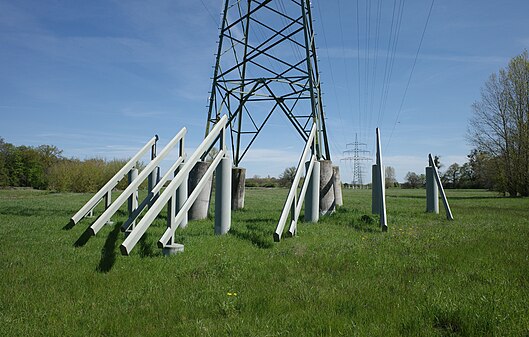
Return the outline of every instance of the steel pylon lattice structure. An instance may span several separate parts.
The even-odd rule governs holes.
[[[330,159],[330,155],[324,117],[311,9],[309,0],[225,0],[221,24],[212,85],[208,106],[206,136],[223,113],[227,114],[234,165],[238,166],[274,112],[278,112],[284,114],[304,141],[308,139],[313,123],[317,125],[315,152],[319,159]]]
[[[349,156],[341,159],[341,160],[353,162],[352,183],[353,187],[363,186],[363,167],[362,162],[371,160],[372,159],[363,155],[369,154],[369,151],[362,148],[368,144],[359,142],[358,139],[357,134],[355,134],[355,142],[346,144],[347,147],[352,147],[352,149],[349,149],[343,152],[344,154]]]

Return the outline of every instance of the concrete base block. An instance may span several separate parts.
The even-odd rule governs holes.
[[[336,203],[335,205],[334,184],[334,178],[332,162],[329,160],[320,160],[320,202],[319,207],[321,215],[325,215],[333,213],[335,210]]]
[[[245,189],[245,180],[246,168],[236,167],[232,169],[232,179],[231,184],[232,188],[231,197],[231,209],[233,210],[244,209]]]
[[[208,215],[209,211],[209,206],[211,194],[212,184],[212,176],[206,185],[197,198],[194,203],[189,210],[188,215],[188,220],[197,220],[206,219]],[[188,192],[190,196],[191,194],[202,178],[206,172],[209,167],[210,163],[201,161],[198,161],[195,166],[190,172],[188,182]]]
[[[184,252],[184,245],[182,244],[176,244],[176,243],[169,246],[162,248],[162,252],[164,256],[169,256]]]

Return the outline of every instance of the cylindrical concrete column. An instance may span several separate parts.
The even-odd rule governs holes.
[[[315,160],[312,170],[311,176],[308,184],[308,188],[305,197],[305,211],[304,218],[306,222],[318,222],[319,218],[319,193],[320,171],[320,162]],[[308,169],[310,163],[308,161],[306,164],[306,169]]]
[[[342,206],[343,204],[342,189],[341,178],[339,168],[339,166],[333,166],[334,184],[333,182],[334,187],[335,201],[336,206]]]
[[[231,179],[232,175],[231,166],[231,161],[229,157],[223,157],[221,160],[215,171],[216,177],[215,202],[215,224],[214,231],[216,235],[226,234],[230,230],[231,222],[231,195],[232,197],[231,188],[232,184]]]
[[[207,218],[209,209],[209,204],[211,192],[212,184],[212,176],[210,178],[197,198],[189,210],[188,215],[188,220],[198,220]],[[188,182],[188,191],[190,195],[198,184],[206,172],[209,167],[210,163],[202,161],[199,161],[190,172]]]
[[[333,213],[335,210],[335,200],[334,189],[333,168],[331,160],[320,160],[320,182],[319,186],[320,190],[320,202],[319,207],[321,215],[325,215]]]
[[[434,176],[435,172],[433,167],[426,167],[426,211],[429,213],[434,213],[438,214],[439,212],[438,187]]]
[[[175,195],[176,205],[177,212],[179,212],[183,206],[187,199],[188,195],[188,177],[186,177],[183,181],[181,185],[177,188]],[[182,221],[179,226],[179,227],[183,228],[187,227],[188,221],[188,214],[185,214],[185,215]],[[182,163],[176,173],[175,171],[175,177],[178,172],[184,165]]]
[[[379,214],[380,212],[380,206],[381,202],[380,189],[379,175],[378,168],[376,164],[375,163],[372,167],[372,214]]]
[[[232,169],[232,174],[231,182],[232,186],[231,191],[231,209],[233,210],[244,209],[245,189],[245,180],[246,168],[236,167]]]

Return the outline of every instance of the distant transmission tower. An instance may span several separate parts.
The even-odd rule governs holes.
[[[368,145],[365,143],[358,142],[357,134],[355,134],[355,142],[346,144],[347,147],[354,147],[351,149],[349,149],[343,152],[344,154],[349,156],[341,159],[341,160],[348,161],[353,161],[352,184],[353,188],[360,188],[364,185],[363,178],[364,169],[363,168],[363,162],[372,160],[370,158],[363,155],[369,154],[369,151],[362,148]]]
[[[211,93],[209,100],[206,136],[222,114],[227,113],[234,164],[237,168],[267,122],[274,112],[284,114],[304,141],[307,141],[313,122],[317,124],[316,151],[318,159],[330,159],[320,86],[310,2],[309,0],[274,1],[270,0],[226,0],[223,11]]]

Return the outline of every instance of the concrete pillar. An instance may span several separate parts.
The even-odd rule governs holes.
[[[160,180],[160,169],[159,167],[155,167],[154,169],[148,177],[148,193],[150,194],[153,189],[157,184]],[[149,203],[149,207],[156,202],[157,199],[159,195],[159,192],[157,195],[153,197]]]
[[[339,168],[339,166],[333,166],[334,184],[333,182],[334,187],[335,201],[336,206],[343,206],[342,188],[341,179]]]
[[[438,187],[434,176],[435,172],[433,167],[426,167],[426,204],[427,202],[426,211],[429,213],[434,213],[439,214],[439,210]]]
[[[231,190],[232,184],[231,177],[232,179],[231,162],[229,157],[222,158],[215,171],[216,178],[215,201],[215,224],[214,231],[216,235],[226,234],[230,230],[231,224],[231,216],[232,194]]]
[[[128,213],[130,217],[135,209],[139,208],[138,207],[138,189],[136,189],[131,195],[128,199]],[[136,168],[132,168],[128,173],[128,183],[129,185],[137,178],[138,174],[138,169]],[[131,224],[133,229],[136,223],[135,219]]]
[[[167,204],[167,227],[170,228],[179,227],[175,222],[176,215],[179,209],[177,202],[177,193],[172,196],[169,200]],[[162,250],[162,254],[165,256],[175,255],[176,254],[184,251],[184,245],[176,243],[174,239],[174,233],[168,243]]]
[[[310,178],[308,188],[305,197],[305,211],[304,218],[306,222],[311,222],[316,223],[319,219],[319,193],[320,171],[320,162],[316,160],[312,169],[312,173]],[[310,162],[306,162],[306,167],[308,170],[309,163]]]
[[[235,167],[232,170],[231,176],[232,174],[231,182],[232,186],[231,191],[231,209],[233,210],[244,209],[245,189],[245,178],[246,170],[245,168]]]
[[[175,226],[175,219],[177,211],[176,201],[176,197],[172,196],[169,200],[167,204],[167,227],[170,228],[174,228]],[[173,237],[170,239],[169,244],[170,245],[174,243],[174,234]]]
[[[186,177],[183,181],[181,185],[177,188],[175,195],[177,213],[180,210],[186,201],[188,196],[188,177]],[[186,214],[183,219],[181,223],[180,222],[179,227],[184,228],[186,228],[188,223],[188,214]],[[185,164],[181,164],[179,169],[181,169],[184,165]],[[175,171],[175,177],[178,172],[178,169],[176,173]]]
[[[105,195],[104,197],[105,203],[105,210],[109,208],[112,202],[112,193],[110,189]]]
[[[372,167],[372,214],[379,214],[380,212],[380,206],[381,202],[379,178],[378,168],[376,164],[375,163]]]
[[[320,200],[319,209],[321,215],[325,215],[333,213],[335,210],[335,200],[334,189],[333,168],[331,160],[320,160],[320,182],[319,186],[320,190]]]
[[[188,220],[198,220],[207,218],[209,209],[209,203],[211,194],[212,182],[212,177],[211,177],[188,212]],[[209,167],[210,163],[202,161],[199,161],[190,172],[188,182],[188,191],[189,195],[191,194]]]
[[[105,210],[109,208],[112,202],[112,191],[110,190],[105,194],[104,198],[105,206]],[[111,219],[110,217],[105,224],[106,225],[113,225],[114,223]]]

